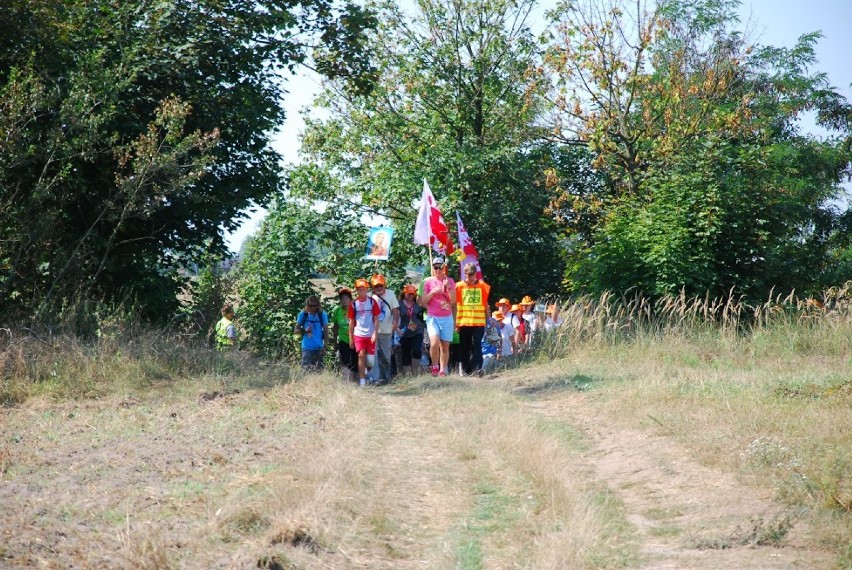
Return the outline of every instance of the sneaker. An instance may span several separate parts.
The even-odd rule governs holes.
[[[446,374],[442,369],[438,374],[439,377],[445,377],[446,375]]]
[[[359,386],[366,386],[366,378],[361,378],[359,381]]]
[[[432,366],[431,369],[431,375],[434,377],[439,375],[439,367],[437,366]],[[443,371],[440,372],[443,374]]]

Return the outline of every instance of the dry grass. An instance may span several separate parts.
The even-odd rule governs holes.
[[[655,304],[607,296],[593,301],[584,299],[565,307],[566,326],[546,341],[539,356],[546,366],[522,366],[493,379],[411,379],[378,392],[341,384],[330,374],[304,377],[284,366],[265,365],[244,354],[221,355],[149,332],[106,335],[91,344],[69,339],[6,338],[0,345],[2,416],[0,423],[0,536],[12,537],[0,549],[0,560],[13,567],[233,568],[608,568],[630,566],[639,560],[637,540],[616,490],[584,467],[585,440],[567,416],[542,417],[526,403],[554,391],[584,391],[602,423],[656,431],[681,442],[704,463],[736,474],[756,488],[769,487],[810,522],[819,543],[838,554],[839,567],[852,567],[850,505],[852,324],[841,301],[827,313],[792,298],[775,299],[757,310],[719,302],[671,299]],[[779,518],[718,535],[725,545],[767,544],[784,540],[789,525]]]
[[[592,380],[601,412],[616,422],[655,429],[680,440],[699,453],[703,462],[740,473],[743,479],[760,486],[770,482],[778,499],[808,510],[821,535],[818,540],[840,552],[840,567],[852,567],[852,552],[842,546],[852,543],[852,323],[847,301],[849,289],[829,291],[829,311],[809,300],[776,297],[757,307],[700,299],[670,298],[653,305],[641,299],[583,299],[564,306],[565,326],[543,344],[544,353],[552,358],[566,358],[578,375]]]
[[[242,385],[246,380],[258,385],[272,385],[290,380],[290,368],[285,364],[266,363],[245,352],[218,353],[180,335],[148,330],[128,330],[86,341],[64,335],[45,337],[30,333],[0,335],[0,405],[17,405],[33,398],[46,398],[56,401],[91,399],[117,394],[133,395],[147,393],[153,386],[180,385],[207,376],[220,378],[224,385]]]

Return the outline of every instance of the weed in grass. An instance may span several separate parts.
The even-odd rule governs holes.
[[[683,529],[680,527],[672,525],[665,525],[661,526],[657,526],[653,527],[648,531],[651,536],[662,537],[672,537],[677,536],[683,533]]]
[[[475,487],[474,506],[474,511],[470,519],[465,522],[457,533],[457,539],[455,548],[456,562],[456,567],[463,570],[477,570],[483,567],[484,563],[482,541],[488,534],[507,529],[517,517],[517,513],[511,510],[512,502],[511,498],[503,494],[502,490],[490,481],[482,481]]]
[[[685,514],[680,509],[660,508],[652,508],[645,511],[643,514],[647,519],[657,521],[667,520],[679,517]]]
[[[190,480],[177,481],[175,488],[171,491],[171,496],[177,499],[185,500],[186,499],[193,499],[201,496],[205,494],[207,490],[207,486],[201,482]]]
[[[478,457],[478,453],[473,449],[469,448],[462,451],[459,455],[459,459],[466,462],[469,461],[475,461]],[[0,455],[0,460],[2,460],[2,455]],[[0,467],[3,465],[0,463]]]
[[[794,517],[790,515],[783,515],[767,521],[760,518],[752,518],[747,528],[743,529],[739,527],[736,529],[732,537],[738,545],[761,546],[778,546],[788,534],[794,523]]]
[[[223,519],[220,525],[223,531],[245,536],[258,534],[266,530],[271,525],[270,520],[257,509],[253,507],[243,507]]]
[[[142,570],[172,570],[175,566],[168,555],[167,549],[156,532],[151,532],[141,537],[133,536],[129,528],[119,534],[122,554],[128,563],[126,567]]]
[[[371,528],[371,532],[376,535],[385,536],[393,535],[398,529],[398,525],[391,515],[385,511],[380,511],[369,516],[368,521]]]
[[[751,518],[746,528],[738,525],[732,533],[728,535],[706,538],[694,538],[687,542],[688,547],[701,550],[720,549],[728,549],[740,546],[779,546],[792,528],[796,517],[790,514],[776,516],[769,520],[758,517]]]
[[[537,421],[537,427],[543,434],[554,436],[558,441],[566,444],[573,451],[581,452],[588,449],[588,444],[582,433],[565,422],[542,418]]]
[[[278,555],[273,555],[271,556],[264,556],[257,560],[257,568],[264,570],[298,570],[299,567],[285,557]]]
[[[458,543],[455,549],[456,559],[456,568],[459,570],[480,570],[483,566],[484,562],[481,541],[478,537],[466,537]]]
[[[306,526],[301,524],[291,522],[279,526],[268,541],[271,546],[282,545],[305,548],[315,554],[331,550],[314,536]]]

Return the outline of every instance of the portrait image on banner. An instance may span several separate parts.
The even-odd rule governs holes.
[[[394,229],[390,227],[377,227],[371,229],[369,236],[366,252],[365,259],[372,260],[388,260]]]

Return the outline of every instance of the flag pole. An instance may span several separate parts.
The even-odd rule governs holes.
[[[426,204],[428,205],[427,214],[427,222],[429,229],[429,239],[427,244],[427,248],[429,255],[429,266],[427,269],[430,273],[431,277],[431,271],[433,259],[432,252],[432,245],[431,222],[431,205]],[[424,181],[424,186],[428,184],[424,176],[423,183]]]

